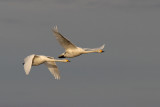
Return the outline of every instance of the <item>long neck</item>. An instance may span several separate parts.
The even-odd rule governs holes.
[[[99,51],[97,50],[86,50],[82,52],[85,54],[90,53],[97,53]]]
[[[66,62],[65,58],[64,60],[54,59],[55,62]]]

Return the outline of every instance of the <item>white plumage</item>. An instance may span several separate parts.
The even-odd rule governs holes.
[[[88,48],[84,48],[78,47],[72,43],[67,39],[61,35],[58,31],[58,29],[56,25],[53,30],[52,28],[52,30],[53,32],[56,37],[56,38],[59,42],[61,46],[65,49],[65,52],[60,55],[59,58],[63,58],[67,57],[70,58],[78,56],[82,54],[93,53],[100,53],[104,52],[103,49],[105,45],[105,44],[98,48],[94,48],[92,49]]]
[[[26,75],[29,75],[30,71],[32,66],[37,66],[41,64],[45,63],[45,64],[48,68],[51,73],[55,78],[56,79],[60,79],[60,74],[57,66],[55,62],[70,62],[69,60],[65,59],[61,60],[55,59],[52,57],[41,55],[37,55],[33,54],[28,56],[24,59],[24,68]]]

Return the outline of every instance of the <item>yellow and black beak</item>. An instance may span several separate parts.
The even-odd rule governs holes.
[[[99,50],[99,53],[103,53],[104,51],[103,50]]]
[[[70,60],[66,59],[66,62],[72,62]]]

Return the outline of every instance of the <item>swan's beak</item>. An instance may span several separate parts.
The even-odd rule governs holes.
[[[99,53],[105,52],[103,50],[99,50]]]
[[[24,65],[26,63],[21,63]]]
[[[67,59],[66,60],[66,61],[67,62],[72,62]]]

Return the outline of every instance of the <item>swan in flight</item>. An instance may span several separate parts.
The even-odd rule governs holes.
[[[58,31],[58,29],[56,25],[52,30],[54,34],[56,37],[56,38],[60,44],[65,50],[65,52],[58,56],[60,57],[57,58],[72,58],[78,56],[82,54],[93,53],[100,53],[104,52],[103,49],[105,45],[105,44],[98,48],[94,48],[92,49],[88,48],[84,48],[78,47],[72,43],[67,39],[61,35]]]
[[[70,62],[69,60],[65,59],[61,60],[55,59],[52,57],[40,55],[37,55],[33,54],[28,56],[24,59],[24,64],[23,62],[24,68],[26,75],[29,75],[30,69],[31,71],[31,66],[37,66],[44,63],[48,68],[51,73],[55,78],[56,79],[60,79],[60,74],[58,68],[59,67],[57,67],[55,62]]]

